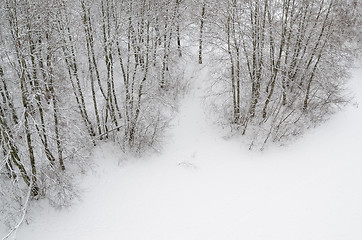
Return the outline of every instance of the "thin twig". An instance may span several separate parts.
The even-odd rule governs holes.
[[[30,184],[26,199],[25,200],[24,206],[22,210],[21,211],[23,212],[20,220],[16,226],[5,236],[1,239],[3,240],[10,239],[10,237],[13,237],[15,240],[17,231],[23,222],[25,218],[31,194],[32,184]]]

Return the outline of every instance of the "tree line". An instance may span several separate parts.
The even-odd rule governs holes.
[[[349,67],[360,51],[361,33],[358,27],[361,22],[361,4],[355,0],[301,0],[201,0],[122,0],[2,0],[0,4],[0,198],[1,212],[9,211],[19,215],[29,199],[47,198],[55,206],[68,205],[77,194],[74,179],[75,172],[83,171],[88,150],[102,141],[116,141],[124,152],[138,154],[159,144],[164,130],[171,118],[177,97],[185,88],[177,62],[186,55],[196,55],[195,64],[214,64],[211,105],[216,107],[221,123],[231,127],[233,132],[250,138],[250,147],[259,146],[263,148],[266,143],[284,141],[325,120],[340,106],[348,102],[344,89]],[[184,50],[189,45],[197,46],[195,53]]]
[[[83,169],[90,149],[102,141],[116,141],[124,152],[138,155],[146,150],[159,144],[162,134],[172,115],[173,107],[182,86],[174,61],[181,55],[181,7],[185,3],[180,0],[164,1],[158,0],[126,1],[100,0],[93,1],[85,0],[5,0],[0,2],[0,159],[0,191],[2,211],[6,211],[10,208],[21,208],[27,195],[32,199],[47,198],[56,206],[68,205],[76,194],[74,187],[74,173]]]
[[[220,65],[220,60],[226,65],[221,72],[219,67],[216,74],[214,92],[218,100],[222,94],[227,101],[218,107],[224,108],[222,119],[232,126],[235,131],[250,138],[250,148],[257,146],[263,148],[267,142],[284,142],[294,136],[301,134],[305,129],[317,125],[326,119],[337,109],[348,102],[344,88],[350,67],[360,52],[360,44],[361,4],[357,1],[323,0],[313,1],[279,0],[275,1],[267,0],[244,1],[238,0],[214,1],[209,0],[207,4],[209,8],[209,28],[210,34],[209,41],[219,52],[213,57]]]

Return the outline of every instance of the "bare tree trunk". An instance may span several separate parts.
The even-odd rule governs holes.
[[[97,127],[98,131],[98,135],[102,135],[100,120],[96,95],[95,88],[93,70],[96,66],[95,59],[93,44],[89,15],[89,11],[85,5],[85,4],[84,0],[81,0],[81,2],[83,13],[83,23],[86,35],[86,43],[88,55],[88,64],[91,83],[91,87],[93,104],[96,120]],[[101,86],[99,81],[99,86],[104,97],[106,98]],[[97,68],[96,71],[97,79],[99,79],[99,74]]]
[[[38,62],[42,72],[45,80],[44,67],[43,61],[42,61],[39,50],[36,49],[37,46],[35,41],[33,41],[33,36],[30,34],[33,32],[30,26],[30,23],[27,24],[28,35],[29,49],[31,61],[31,66],[32,72],[30,81],[34,84],[32,89],[34,92],[36,104],[38,108],[40,120],[40,129],[36,124],[36,127],[39,137],[40,138],[44,148],[45,154],[48,159],[52,165],[54,165],[55,159],[49,147],[48,134],[46,129],[46,125],[44,117],[44,113],[41,96],[43,95],[43,90],[40,85],[40,80],[36,70],[38,69],[37,62]],[[40,40],[39,45],[41,45],[41,40]]]
[[[32,189],[31,191],[33,196],[37,196],[39,193],[39,189],[37,185],[37,171],[35,163],[34,150],[33,150],[31,133],[30,128],[28,121],[29,117],[29,110],[27,96],[27,92],[25,78],[24,60],[21,60],[22,63],[21,68],[22,66],[21,73],[21,87],[22,101],[24,109],[24,124],[26,135],[27,144],[29,157],[31,168],[32,175],[31,176],[31,183]]]
[[[73,39],[69,27],[63,27],[61,22],[59,26],[62,31],[64,37],[63,41],[62,50],[64,55],[64,59],[68,70],[69,77],[72,87],[75,98],[83,121],[87,129],[90,136],[93,137],[95,136],[95,132],[92,125],[91,121],[89,119],[88,113],[85,104],[84,96],[83,91],[80,84],[80,80],[78,72],[78,66],[76,58],[75,50],[73,44]],[[75,77],[75,83],[73,78],[73,77]],[[93,143],[95,146],[94,138]]]
[[[8,104],[12,114],[12,118],[14,122],[14,124],[18,124],[18,117],[17,117],[15,109],[13,103],[12,98],[11,100],[10,95],[8,89],[7,84],[5,80],[3,69],[0,65],[0,78],[3,85],[3,93],[5,96],[6,100]]]
[[[4,142],[4,147],[5,147],[8,148],[9,154],[12,161],[18,168],[21,174],[22,178],[27,185],[30,186],[31,182],[31,180],[27,172],[25,167],[21,161],[21,160],[18,154],[19,152],[18,148],[15,143],[14,138],[10,129],[7,123],[6,122],[6,118],[4,112],[0,104],[0,133],[2,138]],[[11,163],[9,160],[8,162],[11,167]],[[5,148],[4,149],[5,152]]]
[[[229,57],[230,61],[231,73],[232,95],[233,103],[233,115],[234,123],[237,123],[239,120],[239,115],[237,107],[237,98],[236,94],[235,77],[235,66],[234,59],[232,51],[231,40],[231,25],[234,23],[231,21],[231,17],[229,16],[227,20],[227,40]]]
[[[165,75],[168,70],[167,62],[168,60],[168,31],[170,31],[172,30],[169,30],[168,19],[169,21],[168,14],[168,10],[166,10],[166,17],[164,25],[163,44],[163,51],[164,49],[162,65],[161,82],[161,88],[165,88],[166,86],[166,84]]]
[[[9,10],[9,23],[11,28],[12,38],[15,48],[17,59],[18,76],[20,81],[22,102],[24,113],[24,127],[26,136],[27,148],[31,169],[31,176],[30,181],[31,191],[33,196],[37,196],[39,193],[39,189],[37,183],[37,171],[35,163],[34,149],[33,149],[31,132],[29,124],[29,112],[28,93],[26,83],[26,62],[23,55],[22,51],[20,50],[22,45],[20,41],[18,22],[16,8],[11,9],[9,2],[7,0],[7,7]]]
[[[315,62],[315,64],[311,73],[311,75],[308,81],[306,96],[305,96],[303,109],[304,111],[307,109],[308,105],[309,96],[312,80],[313,82],[314,75],[320,60],[322,56],[323,51],[328,38],[330,28],[330,24],[328,24],[329,16],[332,7],[333,1],[330,2],[330,3],[325,17],[321,29],[317,42],[314,48],[310,59],[307,66],[309,67],[314,59],[316,54],[317,56]],[[318,56],[316,52],[318,48],[320,46],[320,50],[318,54]],[[322,38],[325,37],[326,39],[323,44],[322,42]],[[322,44],[322,46],[319,45]]]
[[[203,44],[203,37],[204,25],[206,10],[206,0],[204,0],[202,4],[201,14],[200,23],[200,28],[199,45],[199,64],[202,64],[203,62],[202,54]]]
[[[177,21],[176,24],[176,32],[177,46],[179,57],[182,57],[181,43],[180,28],[181,15],[180,12],[180,2],[183,0],[176,0],[175,13]]]
[[[277,59],[274,59],[274,54],[271,54],[272,60],[271,58],[271,62],[275,63],[275,66],[273,63],[273,69],[270,82],[271,82],[271,85],[269,93],[266,100],[264,104],[263,113],[263,120],[265,120],[267,116],[267,108],[273,94],[276,81],[279,71],[281,62],[282,54],[284,50],[286,33],[287,33],[287,26],[289,14],[289,4],[290,0],[288,0],[288,3],[284,2],[282,16],[282,31],[281,40],[279,46],[279,51]],[[273,34],[274,33],[270,32],[270,47],[272,52],[274,53],[275,45],[273,38]],[[268,12],[269,19],[269,23],[271,26],[271,15],[269,11]],[[270,27],[270,31],[272,31],[272,27]]]
[[[60,169],[65,172],[65,167],[63,157],[63,148],[60,134],[59,125],[59,111],[57,102],[58,102],[54,87],[53,72],[53,61],[51,54],[49,33],[45,33],[47,34],[45,35],[48,45],[47,49],[46,58],[49,82],[49,93],[52,101],[53,111],[54,128],[56,144],[57,148],[58,158]]]

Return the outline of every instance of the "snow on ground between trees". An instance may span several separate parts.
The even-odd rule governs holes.
[[[362,211],[362,145],[362,111],[360,107],[350,106],[336,115],[324,125],[311,131],[291,146],[280,148],[267,149],[262,152],[246,150],[237,139],[226,140],[220,137],[220,133],[204,114],[203,96],[205,88],[202,82],[208,78],[208,69],[190,63],[185,74],[191,81],[190,92],[183,101],[173,127],[167,134],[168,143],[160,154],[127,161],[113,144],[104,144],[96,149],[93,155],[94,160],[98,167],[84,180],[82,201],[66,210],[58,211],[42,204],[29,225],[23,225],[17,236],[18,240],[49,239],[57,240],[64,239],[90,240],[95,239],[159,240],[226,239],[263,239],[267,240],[314,239],[362,239]],[[355,101],[360,104],[362,99],[361,81],[362,71],[361,67],[353,72],[353,77],[350,85],[356,95]]]

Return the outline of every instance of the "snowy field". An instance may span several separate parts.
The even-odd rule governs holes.
[[[340,112],[325,124],[308,132],[305,136],[288,147],[270,148],[262,152],[250,151],[236,140],[224,140],[219,132],[205,117],[203,103],[203,82],[208,76],[208,69],[190,66],[186,75],[191,81],[190,93],[181,103],[179,115],[167,135],[168,142],[161,153],[136,160],[125,161],[117,147],[110,144],[105,144],[97,148],[93,155],[97,167],[85,179],[82,185],[83,190],[82,201],[67,209],[59,211],[45,206],[33,216],[30,225],[24,224],[18,232],[18,240],[94,240],[98,239],[119,240],[263,240],[362,240],[362,68],[353,71],[353,78],[350,85],[356,96],[355,100],[361,106],[352,105]],[[6,234],[2,229],[0,236]]]

